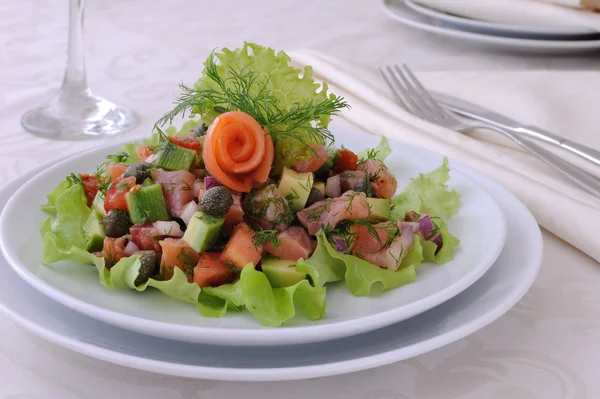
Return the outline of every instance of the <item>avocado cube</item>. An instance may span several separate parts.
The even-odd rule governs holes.
[[[291,169],[284,168],[281,177],[278,188],[279,193],[286,198],[290,206],[291,210],[296,211],[302,210],[306,205],[314,180],[314,176],[311,172],[303,173],[298,173]]]
[[[285,260],[277,258],[268,258],[263,260],[261,264],[262,270],[273,288],[280,288],[294,285],[306,278],[306,275],[297,271],[296,270],[295,261]]]
[[[324,195],[325,195],[325,183],[323,182],[317,182],[313,184],[313,188],[314,188],[319,191]]]
[[[97,210],[92,210],[87,220],[83,226],[83,230],[86,236],[85,249],[89,252],[93,252],[102,250],[105,236],[105,231],[103,223],[103,216]]]
[[[104,196],[99,190],[94,198],[91,208],[92,210],[96,210],[98,212],[103,216],[107,214],[106,213],[104,206]]]
[[[220,217],[215,217],[207,215],[201,212],[196,212],[191,218],[183,237],[183,240],[193,249],[197,252],[200,253],[204,252],[214,246],[220,235],[224,224],[224,218]]]
[[[367,198],[368,205],[370,210],[370,214],[369,219],[375,221],[386,221],[390,220],[391,216],[391,203],[390,199],[371,198]]]

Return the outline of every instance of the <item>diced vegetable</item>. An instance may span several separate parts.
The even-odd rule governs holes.
[[[130,217],[133,223],[140,224],[162,220],[169,220],[166,206],[161,187],[158,183],[143,187],[137,186],[136,189],[131,191],[126,194],[126,202]]]
[[[198,253],[204,252],[212,248],[220,236],[224,222],[224,218],[214,217],[205,214],[201,212],[196,212],[191,219],[183,237],[183,240]]]
[[[369,219],[375,221],[386,221],[390,220],[391,216],[391,202],[389,199],[377,198],[367,198],[368,206],[369,204],[370,214]]]
[[[181,147],[169,141],[166,141],[161,144],[156,153],[156,159],[154,159],[153,164],[158,168],[173,171],[180,170],[189,171],[197,154],[196,151]]]
[[[98,212],[94,210],[90,214],[87,221],[82,227],[86,237],[85,249],[89,252],[93,252],[100,251],[103,247],[104,239],[106,235],[104,226],[102,220],[102,215]]]
[[[314,180],[314,176],[312,172],[300,173],[288,168],[284,168],[281,177],[278,188],[279,193],[286,198],[289,205],[292,211],[298,211],[304,208],[306,204],[311,191]]]
[[[272,287],[277,288],[286,287],[294,285],[306,278],[306,274],[296,271],[295,261],[292,261],[274,258],[267,258],[262,261],[262,271],[267,277]]]
[[[117,209],[128,210],[127,206],[126,195],[131,188],[135,187],[135,177],[129,177],[125,178],[121,177],[113,181],[107,192],[106,197],[104,203],[104,208],[107,213],[112,209]]]
[[[358,156],[353,152],[347,149],[342,149],[338,151],[340,156],[335,165],[332,172],[337,173],[348,170],[352,171],[355,170],[358,162]]]

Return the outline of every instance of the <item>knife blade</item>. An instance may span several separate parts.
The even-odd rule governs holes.
[[[600,166],[600,151],[591,148],[564,138],[535,126],[525,125],[509,117],[459,98],[437,92],[431,92],[434,99],[441,106],[459,115],[485,123],[500,128],[557,146],[575,154],[599,166]]]

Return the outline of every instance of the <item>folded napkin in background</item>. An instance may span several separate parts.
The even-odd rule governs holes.
[[[600,32],[600,13],[596,13],[589,10],[593,5],[598,6],[599,0],[577,0],[546,0],[542,1],[532,0],[412,0],[418,3],[434,9],[470,18],[513,25],[534,26],[563,26],[588,28]],[[582,4],[587,8],[573,8],[563,6],[568,5],[574,6]]]
[[[393,101],[391,94],[375,70],[358,70],[317,52],[304,51],[290,53],[293,63],[300,67],[311,64],[316,78],[328,82],[332,91],[345,97],[352,108],[340,116],[359,129],[375,135],[382,135],[429,149],[466,164],[492,178],[514,193],[531,211],[540,225],[600,262],[600,247],[594,231],[600,223],[600,200],[575,186],[545,164],[500,139],[498,133],[468,136],[423,121],[406,112]],[[456,94],[490,108],[496,109],[530,124],[536,124],[600,149],[600,137],[593,134],[595,112],[589,104],[597,104],[600,99],[600,80],[595,72],[575,72],[567,78],[568,72],[527,72],[437,73],[419,74],[429,87],[451,94]],[[577,123],[576,113],[582,114],[584,122]],[[555,122],[560,129],[551,129]]]

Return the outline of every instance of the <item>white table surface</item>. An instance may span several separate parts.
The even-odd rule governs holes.
[[[534,287],[512,311],[483,330],[454,344],[419,357],[377,369],[347,375],[306,381],[274,383],[225,383],[169,377],[128,369],[81,356],[46,342],[15,326],[0,314],[0,397],[13,399],[54,398],[305,398],[315,397],[377,399],[424,398],[523,399],[600,398],[600,294],[600,270],[596,262],[545,232],[545,261]],[[600,65],[600,54],[571,58],[497,54],[405,28],[389,19],[381,11],[379,1],[356,0],[334,1],[304,0],[228,1],[174,0],[89,0],[86,23],[87,53],[89,83],[98,93],[135,109],[143,117],[140,126],[126,136],[135,137],[147,134],[154,121],[169,105],[178,81],[190,81],[199,75],[202,61],[213,47],[238,46],[245,39],[281,49],[315,48],[353,63],[373,65],[407,62],[418,71],[551,70],[597,70]],[[42,163],[106,141],[63,143],[33,138],[20,129],[19,119],[23,112],[50,97],[62,78],[66,47],[67,1],[3,0],[0,8],[0,186]]]

